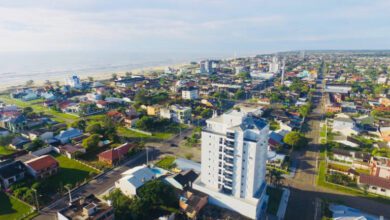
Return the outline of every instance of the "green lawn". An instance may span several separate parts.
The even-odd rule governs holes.
[[[172,133],[158,132],[153,132],[153,135],[149,135],[134,131],[128,129],[124,127],[118,127],[118,135],[121,136],[129,138],[136,138],[155,139],[160,139],[165,140],[171,138],[173,134]]]
[[[74,115],[67,114],[60,112],[44,107],[41,103],[43,99],[34,100],[30,101],[24,101],[17,99],[13,99],[6,95],[2,95],[1,97],[0,95],[0,100],[1,100],[9,104],[13,104],[17,106],[22,108],[27,107],[31,107],[36,112],[42,112],[47,115],[52,116],[52,119],[61,123],[65,123],[69,124],[78,119],[80,117],[78,117]]]
[[[175,167],[174,161],[177,159],[173,156],[167,156],[165,157],[156,163],[155,165],[164,169],[169,170]]]
[[[16,151],[8,147],[4,146],[0,146],[0,156],[3,155],[7,155],[11,154],[15,152]]]
[[[271,187],[267,187],[267,188],[266,192],[269,197],[267,209],[267,213],[274,215],[276,215],[278,211],[278,210],[282,195],[283,195],[283,190],[278,188]]]
[[[95,170],[76,161],[72,159],[70,159],[63,155],[62,155],[57,154],[53,155],[58,161],[60,165],[59,173],[51,177],[44,181],[50,186],[59,187],[69,184],[75,187],[76,183],[79,183],[91,176],[99,173]]]
[[[7,220],[22,219],[22,217],[28,214],[32,211],[33,208],[27,204],[23,203],[18,200],[14,198],[9,196],[2,192],[0,192],[0,220]]]

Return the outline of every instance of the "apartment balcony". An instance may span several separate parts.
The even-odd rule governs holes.
[[[233,175],[226,172],[224,172],[223,176],[224,174],[224,179],[232,182],[233,180]]]
[[[227,131],[226,136],[228,139],[233,139],[234,141],[235,137],[235,133],[229,132],[228,133]]]
[[[227,150],[224,150],[225,155],[230,155],[234,156],[234,150],[230,150],[226,149]]]
[[[224,188],[225,187],[232,189],[233,185],[233,183],[229,181],[223,181]]]
[[[234,159],[226,157],[224,157],[224,160],[226,164],[229,164],[234,165]]]

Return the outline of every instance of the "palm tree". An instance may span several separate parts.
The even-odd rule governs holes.
[[[271,169],[268,175],[269,175],[269,177],[270,183],[276,186],[280,186],[282,182],[283,179],[284,181],[284,178],[281,171],[279,171],[275,169]]]

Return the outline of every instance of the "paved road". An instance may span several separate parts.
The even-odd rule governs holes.
[[[147,158],[151,161],[157,159],[160,155],[170,153],[174,153],[175,147],[170,146],[173,144],[178,145],[186,136],[190,135],[193,129],[191,127],[190,129],[184,130],[181,135],[179,134],[176,135],[169,140],[164,141],[157,143],[147,143],[148,157],[146,154],[146,150],[142,151],[133,158],[119,166],[101,175],[93,180],[71,192],[72,198],[73,199],[91,194],[100,195],[111,189],[115,184],[115,182],[121,178],[121,173],[129,169],[142,164],[146,163]],[[66,207],[69,202],[69,198],[67,194],[65,196],[48,206],[42,209],[39,216],[36,217],[35,220],[50,220],[55,219],[55,213],[60,210]]]
[[[316,186],[316,178],[320,144],[320,123],[322,119],[323,110],[321,86],[320,82],[317,86],[318,90],[316,95],[313,99],[313,103],[317,103],[313,112],[308,119],[309,130],[306,136],[311,139],[308,148],[304,150],[292,153],[291,158],[297,162],[297,172],[293,179],[285,179],[285,185],[290,188],[290,198],[285,217],[285,219],[289,219],[293,220],[297,219],[306,220],[320,219],[319,213],[321,212],[319,203],[319,199],[324,199],[330,201],[336,201],[346,205],[374,215],[381,215],[387,218],[390,218],[390,206],[379,202],[361,197],[351,196],[341,192]]]

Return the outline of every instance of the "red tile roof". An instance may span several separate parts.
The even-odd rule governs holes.
[[[360,174],[360,177],[359,182],[362,184],[366,184],[383,188],[388,189],[390,189],[390,180],[388,179],[382,178],[380,177],[363,174]]]
[[[26,162],[25,161],[26,165],[30,166],[33,170],[38,171],[54,166],[58,166],[59,165],[58,161],[51,156],[49,155],[44,155],[37,158],[32,159]]]
[[[127,154],[130,149],[134,147],[132,144],[127,143],[115,148],[111,149],[103,152],[99,154],[99,158],[101,158],[107,161],[115,162],[116,161],[123,157],[126,153]]]

